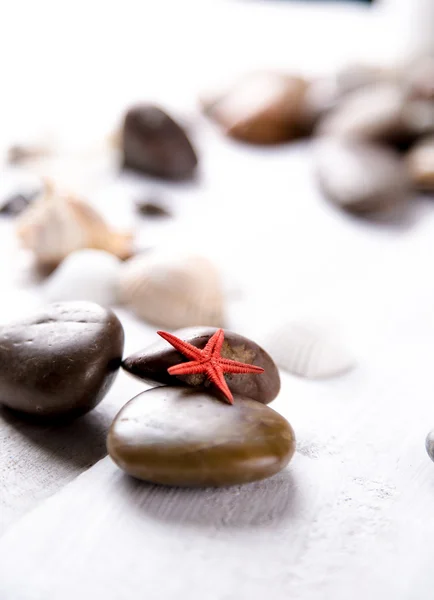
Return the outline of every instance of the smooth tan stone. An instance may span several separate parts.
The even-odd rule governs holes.
[[[295,450],[295,439],[293,430],[287,421],[271,408],[245,397],[235,396],[233,406],[202,390],[167,387],[159,387],[142,393],[126,404],[116,417],[109,432],[107,444],[110,456],[119,467],[132,476],[153,483],[184,487],[223,486],[246,483],[266,478],[282,470],[290,460]]]
[[[434,191],[434,136],[423,140],[414,146],[408,155],[408,165],[412,181],[418,189],[426,191]]]

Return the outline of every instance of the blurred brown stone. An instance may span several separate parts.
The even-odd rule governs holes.
[[[291,140],[303,134],[305,126],[303,116],[305,95],[308,85],[304,78],[272,72],[261,72],[251,74],[243,78],[225,93],[213,100],[209,98],[203,108],[206,113],[219,124],[228,136],[247,142],[257,144],[273,144]]]
[[[143,104],[131,108],[126,115],[122,135],[122,144],[124,156],[124,166],[147,174],[169,179],[183,179],[192,177],[196,168],[198,160],[194,149],[184,130],[167,114],[157,106]]]
[[[408,165],[411,178],[416,187],[420,190],[434,192],[434,136],[422,140],[412,148],[408,155]]]

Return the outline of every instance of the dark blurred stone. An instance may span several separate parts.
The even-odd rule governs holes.
[[[34,191],[29,193],[20,193],[14,194],[6,199],[0,207],[0,215],[5,216],[16,216],[20,214],[24,211],[38,194],[38,191]]]
[[[124,122],[122,137],[122,142],[124,157],[124,166],[154,176],[171,179],[183,179],[192,177],[198,162],[196,154],[191,143],[183,129],[166,113],[156,106],[144,104],[132,108],[127,112]]]
[[[109,390],[121,363],[124,341],[123,327],[113,312],[91,302],[63,302],[49,305],[33,316],[0,328],[0,403],[14,410],[41,418],[50,418],[62,416],[78,416],[87,412],[96,406]]]
[[[406,75],[406,82],[411,96],[417,99],[429,100],[434,102],[434,56],[425,56],[412,63],[408,69]]]
[[[145,216],[152,217],[170,217],[171,213],[158,198],[152,199],[154,198],[146,198],[136,202],[136,210],[141,214]]]
[[[224,486],[247,483],[274,475],[287,465],[295,450],[295,436],[290,424],[280,415],[270,408],[243,396],[235,395],[234,404],[230,406],[204,390],[169,387],[159,387],[142,393],[126,404],[115,418],[108,435],[107,445],[109,454],[119,467],[132,476],[152,483],[187,487]]]
[[[391,150],[371,143],[349,140],[330,139],[319,142],[316,158],[316,167],[319,183],[326,196],[334,203],[340,207],[351,212],[361,214],[382,212],[397,207],[407,200],[409,195],[409,182],[405,165],[400,156]]]
[[[225,330],[225,338],[221,354],[225,358],[259,366],[264,368],[265,372],[259,375],[255,374],[225,374],[225,378],[229,387],[234,394],[240,394],[266,404],[272,401],[277,395],[280,389],[280,379],[278,370],[272,358],[259,346],[251,340],[233,332]],[[175,365],[188,360],[164,340],[160,339],[150,346],[128,357],[123,363],[123,368],[131,374],[143,380],[152,385],[193,386],[214,387],[204,374],[173,376],[168,374],[167,369]],[[197,347],[202,349],[217,329],[209,327],[184,328],[172,333],[178,337]]]

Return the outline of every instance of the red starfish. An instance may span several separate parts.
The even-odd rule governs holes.
[[[190,359],[190,361],[173,366],[168,369],[168,373],[172,375],[181,375],[205,373],[217,388],[221,390],[228,400],[230,404],[233,404],[233,397],[224,377],[224,373],[261,373],[265,370],[260,367],[224,358],[220,354],[224,339],[224,333],[223,329],[218,329],[212,336],[203,349],[199,349],[169,333],[161,331],[156,332],[176,349]]]

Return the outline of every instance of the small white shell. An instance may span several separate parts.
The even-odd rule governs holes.
[[[352,369],[355,365],[355,361],[348,351],[336,341],[327,332],[316,325],[305,322],[298,322],[294,321],[285,324],[263,334],[258,341],[269,353],[279,367],[293,374],[312,379],[334,377]]]
[[[131,308],[137,316],[154,324],[173,329],[182,327],[200,325],[223,326],[223,294],[219,274],[213,264],[204,257],[192,255],[178,255],[151,252],[134,258],[123,264],[119,285],[119,299]]]
[[[59,194],[51,185],[47,184],[44,193],[32,203],[17,221],[17,234],[26,248],[32,250],[38,263],[45,265],[57,265],[73,251],[85,248],[92,248],[105,250],[121,258],[125,258],[131,255],[131,245],[132,239],[130,234],[113,231],[99,214],[88,204],[70,195]]]
[[[73,252],[65,259],[48,279],[44,287],[44,296],[48,302],[71,301],[75,300],[92,301],[104,306],[110,306],[116,303],[116,291],[121,265],[121,261],[113,255],[101,250],[86,249]]]

